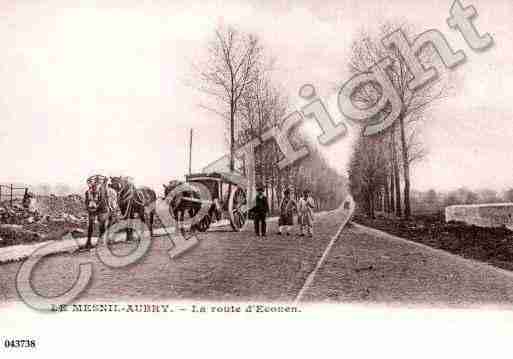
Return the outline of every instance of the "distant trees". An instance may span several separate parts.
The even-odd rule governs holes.
[[[297,199],[303,190],[309,189],[317,202],[318,209],[333,209],[342,201],[346,185],[345,181],[341,175],[331,168],[313,143],[308,143],[307,138],[303,138],[297,131],[293,132],[291,141],[295,146],[306,145],[311,149],[308,157],[280,170],[278,164],[284,157],[275,140],[263,141],[262,135],[271,128],[280,127],[287,113],[288,102],[286,97],[271,77],[272,72],[265,69],[262,69],[256,73],[255,81],[247,88],[242,97],[241,105],[238,115],[238,130],[236,134],[236,145],[241,146],[255,138],[259,138],[263,142],[255,148],[255,172],[257,183],[263,184],[273,212],[277,210],[284,190],[288,188]]]
[[[435,212],[443,210],[446,206],[463,204],[481,204],[507,202],[513,202],[513,189],[509,189],[500,194],[496,191],[491,189],[482,189],[475,191],[469,189],[465,187],[462,187],[457,189],[446,192],[438,191],[438,192],[433,189],[424,192],[420,192],[419,198],[412,202],[412,208],[418,213]]]
[[[54,186],[54,190],[56,195],[63,196],[68,195],[72,193],[71,187],[68,185],[63,183],[59,183]]]
[[[238,31],[232,27],[220,27],[215,30],[215,38],[209,43],[207,60],[196,68],[200,79],[200,90],[214,98],[217,108],[208,108],[228,120],[230,137],[230,171],[234,170],[235,133],[236,117],[244,94],[248,87],[255,83],[261,60],[262,48],[257,37],[252,34],[246,34]]]
[[[230,170],[234,169],[234,151],[255,138],[259,138],[262,142],[255,149],[255,170],[257,183],[263,184],[273,212],[276,208],[286,187],[291,189],[296,197],[303,189],[309,189],[318,202],[319,209],[330,209],[335,207],[341,200],[345,183],[340,174],[331,169],[320,153],[315,150],[315,146],[309,146],[313,149],[308,157],[284,169],[279,169],[278,162],[284,158],[275,140],[263,141],[262,135],[271,128],[280,126],[287,113],[288,99],[273,78],[273,62],[264,49],[255,35],[244,33],[232,27],[219,27],[215,32],[215,36],[209,44],[206,60],[203,64],[196,64],[196,71],[199,76],[199,89],[213,101],[212,105],[202,105],[209,111],[226,120],[229,133],[230,159]],[[300,144],[307,141],[295,132],[293,142]]]
[[[263,184],[271,201],[271,207],[274,208],[275,202],[275,198],[279,200],[281,195],[280,191],[282,175],[277,165],[282,158],[281,152],[274,141],[263,142],[263,134],[271,128],[281,125],[282,120],[285,116],[288,103],[286,98],[277,86],[272,80],[270,71],[265,68],[259,68],[255,73],[255,80],[243,93],[240,110],[238,114],[238,130],[236,134],[236,143],[237,147],[242,146],[254,138],[260,139],[263,143],[255,148],[255,172],[257,182]]]
[[[510,188],[505,191],[503,195],[503,199],[507,202],[513,202],[513,188]]]
[[[376,206],[380,206],[382,191],[386,193],[386,189],[388,185],[387,180],[388,162],[385,154],[387,145],[384,137],[376,136],[372,137],[360,137],[354,150],[354,154],[350,163],[349,176],[350,190],[355,200],[362,205],[369,217],[374,218]],[[384,198],[385,202],[388,199]]]
[[[424,197],[424,201],[429,207],[434,208],[438,207],[439,203],[439,200],[437,192],[433,189],[429,189],[431,190],[428,190]]]
[[[48,184],[41,184],[38,188],[36,192],[37,193],[43,195],[49,195],[51,192],[51,186]]]
[[[412,164],[425,156],[426,152],[419,138],[417,123],[423,119],[431,105],[445,96],[447,88],[447,81],[433,81],[414,91],[409,90],[408,84],[412,79],[412,75],[403,57],[396,47],[385,48],[381,45],[380,38],[389,34],[397,28],[390,25],[383,26],[378,39],[364,33],[352,43],[352,55],[349,65],[350,70],[354,75],[368,72],[370,67],[381,60],[388,57],[393,62],[387,69],[387,74],[402,104],[398,117],[383,135],[387,140],[370,141],[369,145],[373,146],[379,143],[378,147],[385,151],[385,162],[382,170],[385,174],[379,198],[384,198],[384,207],[385,211],[409,218],[411,214],[411,202],[410,198],[411,186],[410,174]],[[382,89],[368,83],[360,88],[354,95],[353,102],[361,104],[362,108],[370,107],[377,103],[383,94]],[[423,64],[437,64],[436,53],[434,49],[427,47],[420,54]],[[373,120],[379,121],[391,110],[385,106],[381,113],[377,114]],[[367,151],[373,153],[374,148]]]
[[[288,188],[294,192],[297,200],[302,191],[306,189],[310,190],[317,203],[318,209],[324,210],[333,209],[340,205],[347,194],[347,179],[328,165],[322,154],[313,146],[311,146],[310,154],[304,159],[296,163],[289,168],[284,170],[281,175],[284,179],[284,184],[281,189]]]
[[[485,203],[495,203],[504,201],[499,197],[499,196],[498,192],[494,190],[489,189],[485,189],[478,192],[478,195],[480,202]]]

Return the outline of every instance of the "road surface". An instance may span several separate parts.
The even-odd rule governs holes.
[[[307,278],[314,270],[343,219],[340,212],[331,212],[320,215],[316,221],[316,233],[314,238],[276,235],[276,222],[270,224],[268,238],[256,238],[249,227],[244,231],[236,233],[222,228],[202,234],[200,244],[181,257],[171,260],[168,254],[171,245],[165,237],[155,237],[147,255],[139,262],[126,268],[112,269],[101,263],[93,252],[65,253],[45,258],[34,273],[33,282],[35,289],[45,296],[55,296],[69,288],[77,275],[78,264],[90,262],[94,265],[92,283],[81,296],[80,302],[105,302],[146,300],[150,301],[177,300],[238,301],[293,302],[303,288],[302,302],[415,304],[459,306],[489,304],[510,306],[513,301],[513,276],[508,272],[450,255],[446,253],[351,224],[345,228],[327,254],[308,287],[304,288]],[[0,265],[0,302],[19,301],[15,288],[15,276],[22,262]],[[115,246],[115,252],[127,252],[134,244],[121,243]]]

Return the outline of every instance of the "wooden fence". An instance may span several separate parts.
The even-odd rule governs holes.
[[[28,190],[28,187],[15,187],[11,184],[9,185],[0,185],[0,202],[9,199],[11,207],[13,203],[13,199],[18,198],[23,198],[23,197]]]

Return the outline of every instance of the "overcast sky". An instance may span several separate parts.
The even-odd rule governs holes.
[[[116,1],[3,1],[0,9],[0,115],[3,125],[0,129],[0,150],[2,154],[2,181],[43,182],[64,182],[74,185],[84,184],[86,176],[96,173],[132,175],[138,183],[156,185],[184,175],[187,168],[187,145],[189,128],[194,128],[193,169],[198,170],[226,152],[223,121],[198,107],[203,95],[187,84],[192,80],[191,63],[202,58],[207,43],[219,23],[235,25],[244,31],[256,33],[277,62],[276,77],[296,107],[303,104],[296,94],[303,83],[312,83],[329,104],[333,117],[339,121],[344,121],[333,102],[333,86],[347,79],[347,64],[352,38],[363,28],[376,30],[383,21],[398,19],[409,22],[422,31],[432,28],[442,31],[455,49],[462,49],[467,56],[467,62],[454,70],[462,83],[456,95],[438,104],[422,126],[422,137],[429,151],[428,157],[413,168],[413,187],[422,190],[432,187],[445,190],[461,186],[502,188],[513,185],[513,166],[510,146],[513,135],[512,85],[513,81],[513,3],[509,1],[463,1],[463,5],[474,5],[479,14],[474,24],[481,33],[490,32],[496,43],[490,50],[479,53],[470,50],[460,35],[446,25],[451,1],[285,1]],[[348,138],[324,150],[331,164],[343,173],[349,157]]]

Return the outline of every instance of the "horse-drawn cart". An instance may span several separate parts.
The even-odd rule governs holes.
[[[208,211],[203,215],[201,219],[195,221],[192,229],[202,231],[206,231],[213,222],[222,222],[228,220],[234,231],[240,231],[246,222],[248,209],[247,204],[246,191],[247,179],[240,175],[228,172],[216,172],[212,173],[201,173],[186,175],[186,180],[187,184],[194,188],[195,184],[200,184],[207,188],[211,198],[210,202],[200,197],[200,190],[186,193],[181,196],[178,206],[182,212],[188,209],[189,217],[206,211],[199,212],[200,205],[208,206]]]

